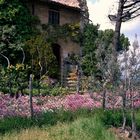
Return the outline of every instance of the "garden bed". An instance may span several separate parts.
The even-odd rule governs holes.
[[[86,93],[82,95],[77,94],[73,94],[64,96],[34,96],[33,99],[33,105],[34,115],[38,115],[38,114],[47,112],[48,111],[52,111],[61,109],[66,110],[71,110],[73,111],[82,108],[93,109],[102,107],[102,98],[101,94],[97,93],[93,93],[91,97],[91,94]],[[19,98],[12,98],[8,95],[10,94],[4,94],[0,93],[0,118],[8,117],[13,116],[25,116],[29,117],[30,116],[29,97],[28,95],[23,96],[19,96]],[[119,108],[122,106],[122,98],[119,96],[114,96],[109,93],[108,92],[106,99],[106,108],[110,109]],[[140,106],[140,98],[137,98],[135,101],[135,105],[138,109]]]

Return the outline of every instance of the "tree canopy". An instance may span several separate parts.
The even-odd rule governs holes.
[[[24,41],[25,41],[31,37],[35,32],[36,31],[35,29],[34,22],[36,19],[32,16],[31,15],[25,4],[25,2],[20,0],[1,0],[0,3],[0,53],[8,57],[11,62],[11,63],[15,63],[18,61],[22,61],[22,58],[20,58],[22,53],[21,48],[23,47]],[[6,61],[2,59],[1,58],[1,62],[3,65],[3,61]],[[17,59],[18,58],[20,59]]]
[[[96,52],[99,47],[99,46],[103,46],[106,51],[111,48],[108,47],[113,46],[110,44],[113,44],[113,39],[115,32],[111,29],[106,29],[105,31],[101,30],[99,30],[99,26],[97,25],[89,24],[84,28],[83,37],[83,50],[82,48],[83,55],[83,59],[82,64],[83,70],[86,75],[91,75],[91,70],[92,72],[92,73],[96,73],[97,67],[96,68],[97,63]],[[117,50],[119,52],[124,51],[122,50],[128,49],[128,47],[130,44],[129,39],[123,34],[121,34],[120,39],[120,45]],[[102,54],[105,55],[106,55],[106,53]]]

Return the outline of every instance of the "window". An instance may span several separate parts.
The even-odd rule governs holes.
[[[49,10],[49,24],[56,24],[54,25],[59,24],[60,18],[59,20],[60,16],[59,11],[53,10]]]

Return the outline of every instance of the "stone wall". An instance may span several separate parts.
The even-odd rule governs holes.
[[[80,21],[80,15],[79,11],[73,10],[69,8],[68,9],[63,7],[62,9],[61,7],[59,8],[60,14],[60,25],[62,25],[68,23],[79,23]],[[34,12],[36,16],[38,16],[41,22],[41,24],[48,24],[48,17],[49,5],[48,7],[47,3],[43,2],[44,3],[37,2],[39,3],[35,3],[35,10]],[[62,52],[61,50],[62,54],[62,57],[67,55],[68,53],[72,53],[72,52],[77,54],[78,52],[79,54],[79,44],[75,43],[70,40],[66,41],[68,42],[61,40],[57,41],[59,42],[54,42],[57,43],[61,46]],[[29,7],[31,7],[30,5]]]
[[[72,53],[79,54],[80,50],[80,48],[79,44],[78,44],[74,42],[69,39],[67,41],[61,40],[57,41],[59,42],[53,42],[57,44],[61,47],[60,53],[61,57],[61,77],[63,77],[63,71],[62,66],[63,68],[63,62],[64,58],[68,57],[66,56],[69,56],[67,55]],[[64,7],[60,7],[59,5],[60,17],[60,25],[62,25],[68,23],[79,23],[80,21],[80,13],[79,11]],[[49,8],[48,4],[44,2],[42,3],[39,2],[35,4],[35,9],[34,14],[39,17],[40,20],[42,24],[48,24],[48,16],[49,16],[48,14]]]
[[[79,11],[75,10],[69,8],[59,7],[60,15],[60,25],[62,25],[68,23],[79,23],[80,21],[80,15]],[[37,2],[39,3],[35,3],[35,15],[38,16],[42,24],[47,24],[48,22],[48,14],[49,8],[48,4],[44,2],[45,3],[41,3]]]

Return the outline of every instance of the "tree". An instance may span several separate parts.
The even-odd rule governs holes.
[[[80,61],[78,63],[78,76],[77,89],[77,93],[79,93],[80,87],[80,78],[82,74],[81,62],[82,58],[82,53],[83,49],[82,51],[83,47],[82,45],[83,41],[82,42],[83,37],[82,36],[85,25],[87,25],[89,22],[89,14],[88,10],[87,1],[85,0],[78,0],[80,9],[81,16],[80,17],[80,30],[81,34],[80,43]]]
[[[83,34],[83,50],[82,61],[82,65],[83,73],[87,76],[91,75],[91,73],[96,75],[97,69],[96,64],[97,66],[96,52],[100,46],[102,46],[104,50],[102,53],[102,57],[104,57],[108,54],[104,51],[107,50],[108,50],[110,45],[112,44],[113,37],[115,33],[112,29],[106,29],[105,31],[99,30],[98,31],[99,25],[87,24],[84,29]],[[121,34],[120,39],[121,43],[117,51],[119,52],[122,51],[127,50],[129,45],[130,45],[129,40],[124,34]]]
[[[126,120],[126,106],[127,108],[129,104],[130,105],[131,113],[132,129],[132,133],[133,139],[136,135],[136,130],[135,113],[135,108],[137,105],[135,101],[139,98],[139,94],[138,92],[140,85],[139,79],[140,79],[140,59],[139,45],[137,39],[137,35],[136,38],[134,42],[133,43],[133,47],[132,49],[128,51],[124,51],[122,59],[120,59],[121,65],[121,70],[123,74],[122,77],[124,85],[124,87],[120,90],[124,92],[122,93],[123,101],[123,119],[124,117],[123,125],[123,129],[125,128]]]
[[[139,16],[140,14],[140,0],[119,0],[117,13],[108,16],[111,21],[116,22],[115,28],[114,41],[114,57],[117,57],[117,53],[116,51],[118,48],[120,44],[120,34],[121,26],[122,22],[125,22],[135,18]]]
[[[99,26],[98,25],[88,24],[87,24],[84,29],[83,32],[83,40],[82,47],[83,45],[82,56],[82,67],[83,73],[87,76],[89,76],[96,72],[96,66],[97,62],[96,59],[95,54],[97,47],[96,41],[98,37],[98,30]]]
[[[98,44],[96,52],[97,66],[96,74],[95,75],[96,79],[100,81],[99,82],[101,89],[103,92],[103,107],[105,110],[106,106],[106,91],[109,90],[108,87],[111,88],[111,85],[114,89],[116,88],[118,84],[118,80],[120,79],[120,74],[119,67],[118,63],[115,62],[113,54],[113,46],[112,42],[115,32],[111,29],[107,29],[104,31],[99,31],[98,36],[96,43],[97,44]],[[121,34],[120,39],[120,45],[117,51],[118,52],[123,52],[124,50],[128,50],[128,46],[130,45],[128,38],[123,34]]]
[[[97,68],[96,72],[97,71],[95,75],[96,82],[95,84],[97,83],[99,88],[102,92],[102,98],[103,96],[102,105],[103,109],[106,109],[107,105],[106,101],[107,91],[111,91],[111,92],[113,91],[114,93],[114,89],[117,87],[119,79],[120,79],[120,72],[118,63],[115,63],[113,57],[113,52],[112,54],[113,48],[112,44],[111,44],[106,48],[104,44],[105,43],[100,43],[97,48],[96,53],[97,64]]]
[[[104,43],[105,48],[107,49],[108,46],[113,43],[112,41],[115,34],[114,30],[110,29],[107,29],[103,31],[101,30],[99,31],[98,38],[98,42],[100,42]],[[119,40],[120,40],[120,44],[118,48],[117,47],[117,52],[120,52],[125,50],[126,49],[127,51],[130,44],[129,39],[123,34],[121,34]]]
[[[32,36],[36,32],[34,24],[35,18],[32,16],[24,3],[24,1],[20,0],[11,0],[13,1],[7,0],[3,0],[1,1],[0,2],[0,52],[9,58],[10,62],[13,64],[18,63],[16,62],[20,63],[22,60],[21,56],[23,55],[23,49],[25,40],[29,39],[31,35]],[[6,60],[1,59],[1,62],[4,66],[4,61]]]
[[[47,36],[47,35],[45,32],[44,34],[42,33],[32,38],[26,42],[27,47],[26,50],[26,55],[27,53],[30,58],[28,59],[32,61],[29,62],[29,64],[32,68],[32,71],[35,76],[35,78],[39,79],[43,76],[42,75],[46,74],[51,77],[53,78],[57,78],[59,77],[59,73],[58,64],[55,55],[54,56],[53,51],[51,45],[52,42],[47,42],[46,38]],[[53,63],[54,65],[51,64]]]
[[[80,26],[81,32],[83,32],[84,26],[89,23],[89,14],[87,5],[87,1],[85,0],[78,0],[81,14]]]

